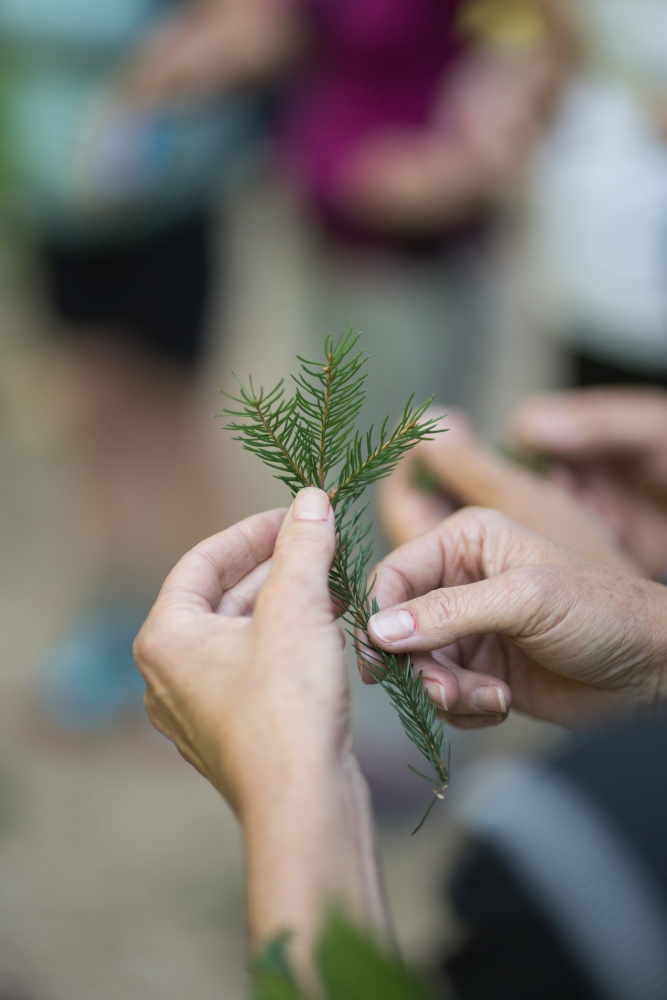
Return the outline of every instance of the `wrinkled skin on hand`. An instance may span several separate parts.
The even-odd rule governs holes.
[[[253,516],[200,544],[182,559],[167,579],[157,601],[135,643],[135,658],[147,684],[145,703],[150,720],[225,797],[240,815],[261,787],[266,795],[279,794],[298,776],[304,752],[324,766],[349,749],[349,694],[342,633],[336,624],[327,578],[335,541],[332,511],[325,532],[319,522],[295,520],[280,509]]]
[[[494,511],[466,508],[443,521],[439,526],[393,552],[376,567],[375,594],[382,612],[369,620],[369,635],[381,648],[393,652],[411,652],[432,697],[450,723],[465,729],[502,722],[510,705],[534,717],[570,726],[582,725],[599,716],[653,706],[665,697],[665,664],[667,660],[667,592],[664,587],[631,574],[589,560],[522,527]],[[401,621],[382,619],[386,608],[402,611]],[[475,703],[474,693],[483,689],[483,712]],[[391,639],[402,628],[405,637]]]

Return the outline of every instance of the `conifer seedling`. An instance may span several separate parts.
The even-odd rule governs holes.
[[[377,433],[372,426],[364,435],[355,427],[365,396],[367,354],[355,350],[360,335],[348,326],[335,342],[329,335],[324,342],[324,357],[320,362],[299,358],[301,371],[292,378],[296,388],[290,396],[282,379],[272,391],[256,390],[251,378],[247,387],[239,381],[239,395],[227,397],[236,405],[221,414],[232,418],[227,425],[246,450],[257,454],[294,495],[303,487],[314,486],[327,491],[336,519],[337,543],[330,575],[330,590],[337,606],[345,609],[342,616],[360,659],[389,696],[408,736],[430,765],[431,777],[408,765],[409,769],[433,785],[433,798],[413,834],[420,829],[436,801],[442,799],[449,780],[449,747],[443,724],[423,687],[421,674],[415,677],[411,655],[393,655],[375,648],[365,634],[369,617],[378,610],[367,573],[373,550],[368,538],[373,523],[364,519],[367,505],[360,502],[366,488],[393,471],[401,457],[420,441],[439,431],[438,420],[424,417],[431,400],[415,407],[411,395],[395,428],[389,431],[389,416]]]

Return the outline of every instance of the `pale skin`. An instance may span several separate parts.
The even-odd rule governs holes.
[[[667,650],[667,591],[662,586],[610,566],[594,562],[519,525],[495,511],[467,507],[441,522],[436,528],[394,551],[376,567],[375,595],[382,610],[369,620],[369,635],[378,646],[390,652],[412,652],[433,700],[451,723],[465,729],[500,722],[511,705],[530,716],[569,726],[581,726],[597,717],[656,703],[664,699]]]
[[[667,394],[664,390],[644,387],[590,389],[544,394],[530,398],[518,407],[510,421],[510,434],[517,445],[525,449],[547,452],[558,461],[551,478],[583,508],[593,512],[627,553],[638,562],[649,575],[659,578],[667,569]]]
[[[342,901],[355,917],[388,940],[389,926],[377,864],[368,792],[351,749],[349,690],[342,632],[336,624],[327,582],[335,541],[334,519],[327,496],[319,490],[304,490],[288,513],[276,509],[250,518],[202,543],[184,557],[167,579],[154,608],[135,643],[135,657],[147,683],[146,708],[153,724],[175,742],[182,755],[208,778],[234,809],[243,828],[248,890],[248,916],[251,947],[257,948],[276,933],[290,929],[293,960],[309,979],[308,955],[324,900]]]
[[[300,50],[302,43],[302,28],[297,5],[290,0],[190,0],[163,20],[124,69],[123,80],[131,97],[140,102],[174,102],[191,99],[230,88],[257,84],[280,72]]]
[[[515,448],[528,454],[537,453],[550,459],[549,476],[541,476],[506,459],[479,439],[464,414],[452,409],[433,408],[446,432],[418,445],[380,487],[380,507],[383,526],[393,545],[403,544],[433,527],[462,503],[493,507],[513,519],[596,560],[658,579],[667,571],[667,392],[651,387],[594,388],[539,394],[522,402],[509,419],[508,435]],[[419,466],[429,471],[441,488],[440,494],[422,490],[415,479]]]
[[[290,929],[292,954],[304,981],[313,982],[308,957],[324,904],[333,897],[386,941],[391,937],[374,847],[374,833],[366,787],[351,748],[348,687],[342,637],[328,591],[327,576],[335,545],[334,519],[326,493],[310,488],[301,492],[288,512],[277,510],[251,517],[200,544],[181,560],[168,578],[135,644],[135,657],[147,684],[146,705],[150,719],[227,800],[243,826],[247,873],[250,941],[255,949],[277,932]],[[377,567],[376,593],[384,611],[373,617],[371,634],[384,649],[414,649],[427,678],[446,689],[449,718],[458,725],[496,723],[506,716],[489,702],[489,687],[503,693],[505,710],[512,704],[538,717],[573,725],[613,712],[639,710],[664,698],[667,649],[667,598],[659,585],[587,559],[544,539],[492,511],[464,510],[449,518],[431,533],[397,550]],[[383,613],[392,605],[416,625],[404,640],[379,639]]]
[[[631,554],[623,550],[612,530],[598,516],[560,486],[505,458],[486,444],[476,435],[464,414],[456,410],[434,407],[428,414],[439,416],[442,432],[414,448],[381,487],[379,501],[383,527],[393,545],[400,545],[431,529],[459,506],[466,504],[493,508],[556,542],[560,542],[590,558],[617,568],[643,573],[641,567]],[[441,494],[422,490],[416,479],[420,466],[430,473],[441,489]]]

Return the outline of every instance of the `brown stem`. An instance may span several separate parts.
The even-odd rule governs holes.
[[[328,494],[330,501],[333,501],[338,494],[346,489],[364,472],[391,446],[402,437],[415,429],[418,425],[416,421],[412,421],[407,425],[398,429],[385,443],[373,451],[361,465],[356,469],[337,487],[332,487]]]
[[[280,440],[273,431],[267,421],[262,410],[260,401],[257,399],[253,399],[253,405],[255,408],[266,432],[270,437],[274,444],[278,447],[298,479],[302,482],[304,486],[312,486],[303,472],[296,464],[292,457]]]
[[[324,369],[327,377],[324,394],[324,403],[321,418],[321,426],[319,450],[320,459],[318,469],[318,477],[320,488],[324,488],[325,475],[324,460],[324,455],[326,428],[330,406],[331,394],[331,390],[334,374],[334,357],[330,352],[327,356],[327,364]]]

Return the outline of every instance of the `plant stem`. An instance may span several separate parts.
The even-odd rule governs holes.
[[[329,497],[331,501],[335,500],[338,494],[347,490],[351,484],[361,477],[368,468],[376,462],[378,457],[386,452],[398,441],[418,426],[417,422],[413,421],[411,423],[400,428],[383,444],[377,448],[341,483],[336,487],[332,487],[329,491]]]
[[[324,489],[326,470],[325,462],[326,456],[325,446],[326,444],[326,430],[328,421],[331,398],[331,391],[334,375],[334,355],[330,350],[327,354],[327,363],[323,370],[326,373],[327,377],[323,398],[323,404],[321,414],[321,425],[319,451],[318,478],[318,484],[320,489]]]
[[[304,487],[312,485],[287,450],[270,426],[266,418],[262,409],[260,400],[254,397],[252,403],[256,411],[265,431],[275,445],[280,451],[296,476],[302,483]]]

